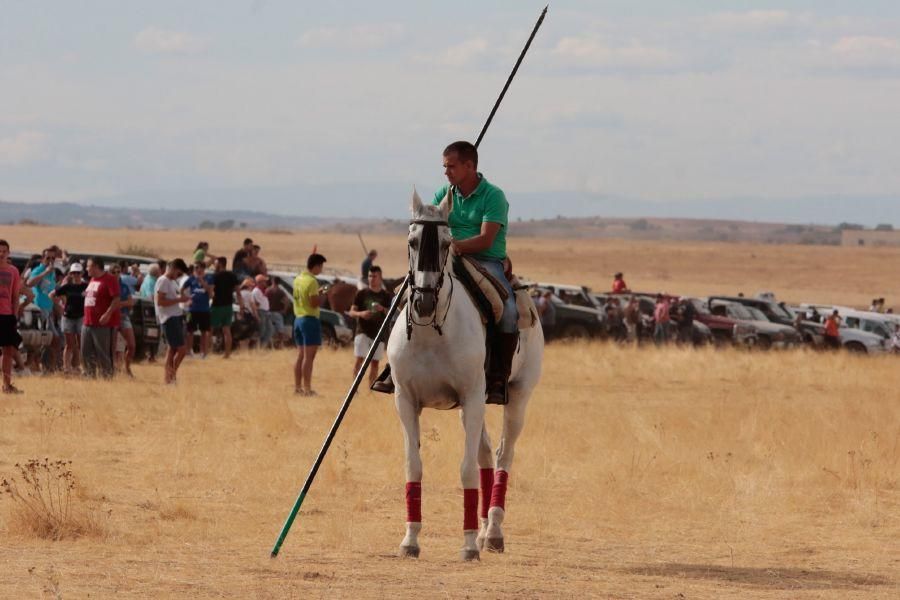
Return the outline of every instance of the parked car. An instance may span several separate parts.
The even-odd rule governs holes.
[[[742,304],[743,306],[754,308],[765,316],[766,320],[788,326],[793,326],[794,317],[790,312],[773,299],[763,298],[751,298],[740,296],[711,296],[709,300],[720,300]]]
[[[705,300],[709,311],[714,314],[725,316],[752,326],[756,331],[756,342],[759,347],[765,349],[774,348],[783,349],[800,345],[803,341],[801,334],[792,326],[770,321],[763,312],[753,306],[750,306],[719,297],[711,297]]]
[[[131,310],[131,318],[135,339],[135,346],[134,361],[140,361],[146,357],[149,349],[157,347],[161,337],[160,328],[156,316],[154,301],[143,298],[135,297],[135,302]]]
[[[544,335],[546,340],[559,339],[581,339],[599,337],[605,337],[605,331],[603,325],[603,315],[598,309],[572,304],[567,304],[554,293],[549,296],[555,310],[555,324],[551,326],[543,326]],[[541,294],[548,290],[553,290],[540,284],[533,287],[531,291],[533,296]]]
[[[752,323],[732,318],[725,314],[714,314],[710,309],[708,303],[701,299],[692,297],[687,299],[692,303],[695,309],[695,321],[701,322],[710,329],[715,342],[720,345],[734,345],[746,347],[751,347],[758,344],[758,333],[756,328]]]
[[[860,328],[848,327],[845,322],[839,327],[839,335],[842,347],[851,352],[871,354],[878,354],[888,351],[890,347],[889,336],[864,330]],[[804,336],[812,347],[819,348],[824,348],[824,322],[808,321],[803,322],[806,327],[803,331]],[[811,305],[804,306],[786,306],[793,314],[806,314]],[[824,311],[827,307],[823,305],[816,305],[817,312],[820,308]],[[846,310],[853,313],[852,308]]]

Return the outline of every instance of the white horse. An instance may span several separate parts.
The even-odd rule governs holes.
[[[412,220],[409,229],[410,292],[406,310],[401,313],[388,341],[387,351],[396,387],[395,402],[405,432],[407,527],[400,549],[401,556],[418,557],[419,551],[418,536],[421,530],[421,492],[422,470],[419,417],[423,408],[451,409],[459,406],[465,434],[465,447],[461,470],[461,478],[464,495],[464,544],[460,554],[464,560],[480,560],[480,549],[502,552],[504,548],[502,525],[505,512],[505,495],[516,442],[524,426],[526,405],[540,377],[544,341],[541,328],[537,326],[521,332],[519,348],[513,363],[501,437],[494,462],[489,438],[484,424],[486,388],[485,371],[486,331],[477,308],[459,281],[455,281],[449,260],[451,236],[447,221],[453,205],[450,191],[439,206],[424,205],[415,191],[412,200]],[[481,486],[481,510],[479,514],[479,479]]]

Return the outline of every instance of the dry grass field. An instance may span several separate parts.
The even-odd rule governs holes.
[[[886,297],[889,306],[900,297],[900,248],[853,248],[834,246],[813,246],[607,240],[513,237],[508,244],[518,272],[530,279],[587,285],[599,291],[609,289],[614,271],[623,271],[632,289],[696,295],[750,293],[765,290],[776,292],[780,298],[794,302],[808,301],[867,307],[873,297]],[[32,251],[53,243],[77,251],[112,252],[130,245],[148,247],[167,259],[177,256],[189,258],[199,239],[211,242],[211,252],[231,258],[247,234],[263,247],[263,256],[271,263],[302,264],[314,245],[329,259],[328,268],[357,273],[363,254],[356,235],[328,232],[292,232],[157,230],[119,230],[37,226],[0,227],[0,235],[12,243],[13,250]],[[379,250],[379,261],[389,276],[400,276],[408,270],[404,235],[365,235],[366,244]]]
[[[348,349],[321,353],[314,384],[322,397],[302,398],[291,395],[293,351],[239,353],[231,359],[186,360],[177,387],[162,386],[162,366],[140,364],[134,381],[93,382],[51,377],[17,380],[25,395],[0,399],[0,479],[18,475],[15,465],[33,458],[72,461],[71,520],[81,531],[61,530],[61,540],[44,539],[33,529],[37,522],[6,494],[0,501],[0,598],[168,597],[289,598],[427,597],[798,598],[900,598],[900,371],[895,357],[868,358],[834,354],[633,349],[590,343],[549,345],[542,382],[535,393],[509,485],[505,555],[483,555],[481,563],[460,563],[462,500],[458,474],[462,433],[456,411],[423,414],[423,556],[417,561],[395,559],[405,516],[402,439],[390,397],[362,393],[355,401],[279,558],[267,558],[273,542],[349,385],[352,357]],[[882,249],[515,240],[518,269],[530,277],[605,287],[608,273],[621,267],[634,287],[702,293],[772,289],[785,297],[862,304],[873,296],[900,297],[897,251]],[[0,231],[19,250],[54,243],[82,250],[115,251],[117,243],[149,244],[168,256],[190,252],[199,232],[119,232],[17,227]],[[252,233],[272,262],[297,262],[315,242],[338,268],[353,268],[359,255],[356,236]],[[388,270],[400,271],[404,262],[402,240],[379,238],[366,241],[382,250]],[[242,234],[205,234],[216,250],[233,250]],[[496,438],[501,410],[493,406],[487,419]]]

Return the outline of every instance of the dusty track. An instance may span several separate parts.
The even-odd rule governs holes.
[[[18,380],[26,395],[0,399],[0,475],[14,473],[14,464],[34,457],[69,458],[79,482],[79,505],[104,516],[104,535],[50,543],[20,531],[7,499],[0,502],[0,597],[413,597],[884,598],[900,597],[900,376],[896,359],[798,353],[758,354],[620,349],[599,344],[549,346],[543,381],[535,394],[511,479],[506,555],[485,555],[480,565],[457,562],[462,513],[458,473],[462,433],[456,413],[426,412],[423,419],[424,515],[423,555],[417,562],[393,558],[404,528],[401,432],[390,399],[363,394],[355,404],[277,561],[267,554],[347,387],[352,359],[347,350],[320,354],[315,384],[323,397],[307,400],[291,395],[291,351],[186,362],[178,388],[163,387],[161,367],[138,365],[136,382],[94,383],[51,377]],[[609,273],[621,267],[633,287],[699,293],[774,290],[787,298],[864,304],[873,296],[900,297],[900,250],[875,249],[517,239],[512,246],[521,272],[536,278],[606,287]],[[167,256],[187,256],[200,235],[212,242],[212,252],[233,252],[244,233],[157,232],[18,227],[1,231],[17,250],[52,244],[107,253],[124,243],[148,244]],[[355,269],[359,251],[355,235],[252,233],[272,262],[299,262],[315,242],[335,267]],[[366,240],[381,251],[385,268],[398,273],[404,265],[402,238],[378,237]],[[491,408],[488,420],[496,438],[499,410]]]
[[[900,592],[900,406],[893,400],[900,381],[894,359],[858,359],[848,356],[621,350],[600,344],[550,347],[545,378],[534,399],[510,484],[507,555],[485,555],[480,565],[457,562],[462,512],[458,477],[461,431],[456,413],[425,412],[423,426],[425,534],[419,562],[393,558],[403,530],[403,477],[400,429],[389,398],[365,394],[358,399],[278,560],[268,559],[268,551],[338,405],[349,375],[350,355],[347,351],[323,353],[316,375],[321,399],[294,398],[290,393],[290,351],[186,362],[178,388],[163,387],[160,367],[138,366],[136,382],[118,381],[114,385],[49,378],[20,380],[27,394],[0,404],[0,473],[9,474],[13,463],[36,455],[70,459],[82,485],[82,503],[111,511],[105,537],[53,542],[2,531],[0,596],[35,597],[57,585],[62,597],[418,597],[484,595],[488,597],[626,597],[895,598]],[[40,399],[65,414],[50,419],[35,401]],[[498,410],[490,410],[491,427],[496,431]],[[10,503],[1,503],[5,528]]]

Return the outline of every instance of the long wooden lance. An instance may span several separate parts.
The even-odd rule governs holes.
[[[407,274],[396,294],[381,326],[353,382],[313,464],[289,514],[271,551],[271,558],[276,557],[308,493],[325,456],[343,420],[380,343],[390,329],[392,320],[398,309],[401,299],[405,294],[409,285],[409,278]],[[536,23],[485,123],[475,143],[476,148],[479,146],[518,70],[547,13],[548,6],[545,6]]]

